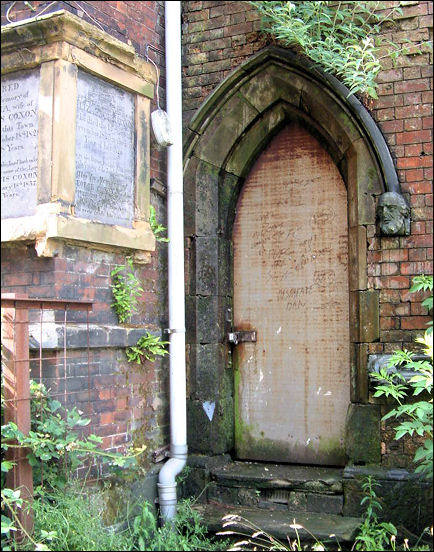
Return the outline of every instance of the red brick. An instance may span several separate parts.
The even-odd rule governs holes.
[[[383,261],[388,262],[393,262],[406,261],[408,258],[408,250],[404,249],[388,249],[390,250],[386,250],[382,251],[383,259]]]
[[[399,273],[399,265],[396,263],[382,263],[381,266],[381,275],[386,276],[394,275]]]
[[[421,261],[426,260],[426,248],[422,248],[424,249],[410,249],[409,252],[409,260],[412,261]]]
[[[403,79],[403,73],[402,69],[398,68],[394,69],[392,69],[388,71],[382,71],[378,74],[377,81],[379,83],[387,83],[391,82],[400,81]]]
[[[409,287],[410,283],[408,276],[387,276],[380,279],[380,287],[390,289],[404,289]]]
[[[381,317],[380,315],[380,329],[383,330],[388,330],[399,329],[399,318],[395,317]]]
[[[431,140],[432,134],[430,130],[424,130],[420,131],[408,131],[401,133],[397,135],[397,144],[413,144],[418,143],[427,142]]]
[[[395,115],[397,119],[401,119],[412,118],[417,117],[428,116],[432,115],[432,109],[431,105],[425,104],[417,104],[417,105],[398,107],[395,110]]]
[[[420,104],[422,101],[422,94],[419,92],[412,92],[414,93],[409,93],[402,95],[404,96],[398,96],[403,98],[403,104],[406,105]]]
[[[113,424],[114,422],[114,412],[104,412],[100,414],[100,422],[102,425]]]
[[[418,262],[401,262],[401,274],[406,275],[429,274],[432,269],[431,263],[427,261],[422,261]]]
[[[432,235],[413,235],[408,237],[400,238],[402,247],[416,248],[423,247],[432,247],[433,239]]]
[[[380,122],[380,126],[382,130],[385,134],[400,132],[404,130],[404,121],[400,120],[392,120],[388,121]],[[420,123],[420,126],[422,126],[422,123]]]
[[[422,127],[422,119],[420,118],[411,118],[401,122],[405,123],[404,124],[404,129],[407,130],[420,130]]]
[[[376,111],[376,115],[377,121],[387,121],[394,120],[395,118],[395,109],[393,108],[390,108],[386,109],[381,109]]]
[[[418,207],[412,209],[412,220],[415,221],[419,221],[432,220],[433,215],[432,213],[432,209],[428,207]]]
[[[381,289],[380,294],[380,303],[399,303],[401,300],[401,296],[399,290],[383,289]]]
[[[426,329],[428,322],[433,319],[428,316],[412,316],[408,317],[401,317],[401,329]]]
[[[4,274],[4,286],[26,286],[32,284],[32,274],[27,272],[21,272],[23,273]]]
[[[405,156],[408,157],[415,157],[424,156],[422,155],[425,151],[425,145],[421,144],[413,144],[409,143],[411,144],[405,145]]]
[[[420,91],[426,91],[430,89],[429,79],[416,79],[416,80],[396,82],[394,84],[394,93],[398,94],[403,93],[415,92]]]
[[[427,117],[422,119],[422,125],[424,129],[432,129],[433,127],[433,117],[431,116],[432,117]]]
[[[418,156],[410,157],[405,157],[397,159],[396,165],[398,169],[405,169],[425,167],[431,167],[433,159],[431,155],[426,155],[422,156]],[[416,147],[420,150],[420,145]]]
[[[419,221],[417,222],[413,222],[411,226],[411,230],[412,234],[427,234],[426,229],[426,225],[425,221]]]
[[[410,170],[406,170],[405,173],[405,181],[408,182],[418,182],[424,179],[424,173],[423,169],[412,169]]]
[[[427,312],[427,308],[420,303],[406,303],[409,304],[411,308],[410,312],[412,316],[426,316]]]

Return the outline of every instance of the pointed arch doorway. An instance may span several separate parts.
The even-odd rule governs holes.
[[[350,398],[349,375],[349,317],[347,195],[343,180],[331,158],[318,141],[297,123],[290,123],[278,133],[256,161],[247,178],[239,198],[233,231],[234,263],[234,324],[237,329],[256,329],[257,342],[240,342],[234,350],[235,396],[235,449],[237,458],[309,464],[343,465],[345,461],[345,420]]]
[[[340,244],[337,251],[326,245],[319,249],[328,249],[327,255],[342,265],[342,283],[347,269],[347,286],[341,284],[341,291],[346,290],[337,312],[329,315],[324,308],[321,326],[333,326],[336,317],[341,325],[334,330],[345,336],[341,354],[331,353],[326,365],[330,367],[340,362],[344,365],[342,407],[326,415],[330,421],[339,418],[337,435],[319,438],[311,421],[302,414],[300,423],[308,428],[297,440],[321,442],[322,460],[317,459],[319,449],[310,445],[304,449],[314,451],[310,458],[302,455],[283,456],[281,447],[262,447],[260,454],[263,460],[341,464],[345,461],[342,446],[342,425],[345,433],[345,404],[367,404],[366,345],[379,339],[379,292],[368,288],[366,265],[367,228],[375,223],[376,196],[386,191],[400,191],[392,159],[380,132],[362,105],[336,80],[305,67],[290,51],[270,46],[254,56],[230,75],[203,104],[191,122],[185,149],[185,234],[187,238],[188,291],[186,300],[187,334],[189,361],[189,446],[191,450],[211,455],[234,451],[240,457],[249,458],[253,453],[243,452],[250,421],[240,414],[240,375],[237,371],[244,344],[232,345],[227,337],[242,321],[236,307],[236,296],[239,277],[234,272],[234,247],[237,256],[237,225],[244,209],[243,199],[249,196],[249,175],[255,172],[255,165],[286,129],[303,129],[303,135],[327,162],[330,172],[305,181],[306,189],[312,180],[321,183],[302,199],[307,209],[311,209],[319,197],[324,198],[321,203],[335,209],[340,204],[338,238],[330,241]],[[307,405],[322,394],[315,404],[326,410],[330,407],[328,391],[335,395],[341,394],[319,380],[303,380],[307,373],[304,369],[299,394]],[[303,278],[319,282],[324,292],[320,305],[329,304],[334,289],[330,267],[322,269],[313,267]],[[335,224],[338,217],[320,211],[307,213],[320,223],[314,234],[323,240],[322,229],[330,217]],[[263,431],[279,442],[281,418],[277,415],[267,428],[253,428],[253,434]],[[251,239],[260,242],[251,249],[275,247],[274,242],[269,243],[253,230]],[[300,220],[294,225],[284,228],[285,235],[303,236]],[[299,155],[291,144],[283,158],[295,163]],[[291,331],[278,321],[279,315],[273,337]],[[303,361],[311,373],[312,352],[309,345]],[[304,244],[290,243],[298,252],[297,264],[307,261],[299,250]],[[246,216],[259,226],[261,222],[259,209]],[[285,199],[301,187],[294,186],[279,193]],[[292,283],[284,281],[287,289],[297,289],[293,282],[297,275],[290,272]],[[326,455],[326,441],[335,453]],[[258,272],[254,270],[249,280],[259,279]],[[297,219],[291,211],[282,218]],[[288,305],[283,299],[279,304],[284,311]],[[345,309],[350,315],[345,330]],[[306,177],[311,168],[298,171]],[[316,360],[317,373],[324,372]],[[304,310],[317,306],[305,303]],[[302,324],[310,324],[307,315]],[[310,339],[308,331],[303,339]],[[314,232],[313,227],[303,231]],[[293,202],[302,200],[294,196]]]

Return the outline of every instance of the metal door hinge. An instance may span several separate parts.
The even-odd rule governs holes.
[[[256,342],[257,340],[256,332],[257,331],[254,330],[250,331],[239,331],[229,332],[227,338],[228,336],[228,342],[233,344],[236,345],[241,342]]]

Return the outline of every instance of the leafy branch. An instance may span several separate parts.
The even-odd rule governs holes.
[[[349,88],[350,94],[359,93],[377,99],[377,77],[382,68],[380,60],[389,56],[395,64],[399,55],[420,52],[422,47],[432,45],[432,40],[407,47],[401,47],[381,36],[381,25],[387,22],[392,24],[394,13],[402,14],[402,8],[396,7],[383,14],[377,12],[383,8],[380,2],[340,2],[336,3],[327,1],[318,2],[306,1],[291,2],[287,1],[250,1],[262,16],[263,29],[287,46],[291,47],[311,60],[322,69],[338,78]],[[387,53],[381,56],[385,48]]]

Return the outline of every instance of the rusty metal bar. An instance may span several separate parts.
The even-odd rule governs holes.
[[[89,333],[89,312],[92,307],[92,301],[75,301],[41,298],[29,298],[23,295],[15,294],[1,294],[2,323],[1,334],[5,402],[4,409],[4,423],[11,421],[16,424],[19,430],[25,434],[29,433],[31,424],[30,413],[30,363],[34,362],[39,364],[39,381],[43,382],[42,365],[43,360],[58,360],[58,356],[43,357],[42,350],[43,341],[42,337],[43,315],[44,310],[64,310],[64,330],[63,361],[65,384],[63,395],[66,402],[66,388],[66,334],[67,314],[68,310],[78,310],[87,311],[87,329]],[[33,478],[32,469],[28,461],[26,449],[10,446],[5,457],[16,465],[8,472],[6,483],[7,487],[20,490],[20,496],[24,502],[23,507],[16,510],[16,514],[24,530],[30,534],[33,529],[33,512],[32,508],[33,494]],[[40,309],[39,323],[40,327],[39,357],[30,358],[29,314],[29,310]],[[23,531],[17,531],[16,540],[20,541],[24,535]],[[89,373],[89,335],[88,342],[87,360]]]
[[[2,333],[4,385],[6,401],[4,411],[5,423],[12,422],[26,435],[30,430],[30,402],[29,361],[28,354],[29,348],[28,311],[10,306],[2,307]],[[31,506],[33,498],[33,480],[32,469],[26,457],[26,451],[20,448],[10,447],[6,452],[6,459],[14,463],[14,468],[8,472],[6,482],[7,487],[20,490],[20,497],[24,500],[23,507],[16,510],[16,514],[25,531],[30,534],[33,530],[33,511]],[[24,536],[20,530],[17,535],[18,540]]]

